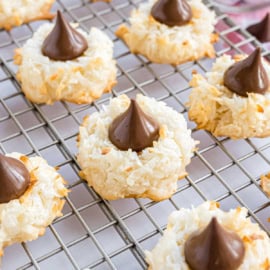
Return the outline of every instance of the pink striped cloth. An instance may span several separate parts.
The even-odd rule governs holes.
[[[226,8],[227,13],[232,19],[236,24],[242,26],[243,29],[250,25],[258,22],[262,20],[267,13],[270,12],[270,6],[265,8],[257,9],[254,8],[251,12],[235,12],[236,8],[245,8],[249,5],[254,5],[254,1],[256,4],[267,1],[269,4],[270,0],[258,0],[255,2],[255,0],[216,0],[216,2],[223,4]],[[238,32],[230,32],[226,34],[226,38],[235,45],[243,42],[246,38],[241,34],[237,31]],[[251,43],[245,43],[239,48],[243,52],[249,54],[255,49],[254,45]],[[230,27],[221,20],[217,23],[216,28],[219,32],[221,32],[228,29]],[[218,49],[225,48],[229,46],[221,39],[216,45]],[[265,49],[270,50],[270,42],[262,44]],[[226,53],[234,55],[235,51],[233,49]]]
[[[256,10],[257,9],[252,9],[252,11],[251,12],[235,13],[234,10],[235,7],[241,8],[241,7],[245,8],[251,5],[253,6],[256,5],[264,3],[269,3],[270,1],[268,0],[221,0],[217,0],[215,1],[224,5],[232,7],[231,8],[232,12],[229,13],[230,17],[234,20],[236,24],[240,24],[242,27],[246,28],[246,27],[259,21],[266,15],[266,13],[270,12],[270,5],[268,5],[269,7],[264,8]]]

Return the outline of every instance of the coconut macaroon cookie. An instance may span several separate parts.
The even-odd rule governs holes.
[[[22,86],[22,90],[28,99],[36,103],[42,103],[51,104],[56,101],[63,100],[79,104],[86,103],[90,103],[95,99],[99,98],[104,92],[109,92],[116,81],[116,69],[115,62],[112,58],[113,52],[113,44],[109,38],[103,32],[98,29],[93,27],[88,34],[80,30],[76,30],[67,22],[59,11],[55,25],[51,24],[42,25],[37,31],[32,38],[28,40],[22,48],[17,50],[15,56],[15,63],[19,65],[17,76]]]
[[[93,114],[85,118],[79,130],[78,143],[78,161],[81,167],[81,177],[87,180],[88,184],[99,194],[104,198],[111,200],[129,197],[145,197],[155,200],[162,200],[168,198],[176,191],[178,178],[183,178],[186,174],[185,167],[190,161],[196,143],[191,137],[191,131],[187,129],[186,121],[183,116],[163,103],[142,95],[137,95],[136,100],[130,100],[125,94],[118,97],[111,99],[110,104],[104,107],[102,111]]]
[[[205,56],[213,57],[215,53],[212,43],[216,41],[217,36],[213,34],[215,21],[215,14],[204,5],[201,0],[148,0],[148,2],[139,5],[138,9],[132,11],[130,19],[131,26],[121,25],[116,32],[116,35],[122,39],[128,46],[133,53],[138,53],[144,55],[150,60],[157,63],[178,64],[188,61],[196,60]]]
[[[146,251],[146,260],[149,265],[149,270],[216,270],[267,270],[270,266],[270,240],[266,233],[256,224],[251,222],[247,215],[247,209],[238,207],[227,212],[220,210],[216,202],[207,201],[196,208],[188,209],[183,208],[178,211],[174,211],[169,217],[167,228],[164,232],[164,234],[152,251]]]
[[[0,2],[0,28],[4,28],[9,31],[13,26],[18,26],[25,23],[35,20],[51,19],[55,16],[50,13],[51,6],[56,0],[16,0],[8,1],[4,0]]]
[[[68,190],[65,188],[63,179],[56,171],[56,169],[48,165],[44,159],[40,157],[27,157],[18,153],[13,153],[8,155],[4,155],[0,154],[0,218],[0,256],[3,256],[3,248],[14,243],[34,240],[45,233],[45,228],[57,217],[62,216],[61,212],[65,201],[62,198],[67,195]]]
[[[253,137],[265,137],[270,135],[270,86],[269,82],[270,74],[270,65],[262,58],[260,49],[258,48],[249,56],[239,55],[232,58],[228,55],[223,55],[216,60],[211,71],[207,73],[205,77],[198,74],[194,74],[190,84],[193,88],[191,92],[187,106],[189,107],[189,118],[197,123],[197,128],[201,129],[205,129],[211,132],[216,136],[227,136],[235,139]]]
[[[261,177],[261,186],[263,190],[268,196],[269,198],[270,196],[270,173],[267,174],[262,176]]]

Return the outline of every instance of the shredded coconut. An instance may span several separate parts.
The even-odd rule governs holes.
[[[49,13],[51,6],[55,0],[13,0],[9,1],[5,0],[1,0],[0,3],[0,28],[5,28],[8,30],[13,26],[18,26],[23,23],[28,22],[32,20],[43,19],[49,19],[53,17],[53,15]]]
[[[127,151],[122,151],[116,148],[111,142],[108,137],[108,129],[111,123],[114,119],[128,108],[130,101],[127,96],[123,95],[111,100],[109,105],[105,107],[100,112],[96,112],[85,119],[79,131],[78,154],[78,161],[82,170],[82,177],[88,181],[89,186],[91,186],[103,197],[107,199],[115,199],[127,197],[146,197],[156,200],[160,200],[170,197],[176,189],[178,179],[186,175],[185,166],[189,163],[195,146],[195,142],[191,137],[191,131],[187,129],[186,121],[183,116],[167,106],[162,102],[158,102],[152,98],[140,95],[136,99],[143,111],[157,120],[160,126],[160,139],[154,143],[153,147],[148,147],[138,154],[130,149]]]
[[[22,161],[30,173],[31,179],[31,183],[25,194],[18,199],[14,199],[7,203],[0,204],[0,257],[3,253],[3,248],[6,246],[16,242],[30,241],[35,239],[44,233],[47,226],[57,217],[62,215],[61,211],[64,204],[62,197],[67,194],[67,190],[64,185],[64,180],[56,171],[53,167],[49,166],[45,160],[40,157],[27,157],[17,153],[7,155]]]
[[[151,15],[151,8],[157,0],[150,0],[147,2],[139,5],[138,9],[132,11],[130,19],[130,28],[122,24],[115,34],[125,41],[133,53],[139,53],[144,55],[153,62],[175,64],[175,65],[187,61],[195,60],[204,56],[214,56],[214,49],[212,43],[216,40],[216,36],[212,34],[214,30],[215,18],[214,12],[209,10],[202,2],[201,0],[189,0],[188,2],[191,7],[193,16],[190,22],[185,25],[170,27],[155,20]]]
[[[113,52],[113,43],[103,32],[98,29],[93,27],[88,35],[83,30],[78,30],[85,38],[88,43],[88,48],[83,55],[75,59],[68,61],[55,61],[50,59],[42,54],[41,50],[43,42],[47,35],[52,30],[53,24],[45,24],[40,27],[31,39],[28,40],[15,56],[15,61],[19,66],[19,70],[17,76],[21,82],[22,88],[27,98],[36,103],[45,103],[49,104],[61,99],[72,102],[79,103],[90,103],[95,99],[99,98],[104,92],[108,92],[115,83],[116,75],[116,69],[115,62],[112,58]]]
[[[169,217],[167,228],[164,232],[164,234],[152,251],[146,251],[146,260],[149,265],[149,269],[154,270],[190,270],[189,266],[186,264],[184,254],[184,248],[185,240],[194,232],[207,226],[213,217],[217,218],[219,223],[223,225],[226,229],[231,230],[238,234],[244,242],[245,250],[245,256],[243,262],[237,270],[267,270],[270,266],[270,242],[269,238],[265,232],[259,228],[258,224],[252,223],[249,218],[246,218],[247,214],[247,208],[240,208],[232,209],[228,212],[225,212],[219,209],[217,203],[208,201],[202,204],[196,208],[188,209],[183,208],[178,211],[174,211]]]
[[[266,174],[268,175],[261,176],[261,185],[264,192],[270,197],[270,173]]]
[[[248,97],[242,97],[232,92],[224,86],[223,78],[225,71],[237,61],[229,56],[230,55],[225,55],[218,58],[214,64],[212,70],[206,74],[205,78],[198,74],[193,75],[193,78],[191,82],[192,89],[187,106],[189,107],[189,118],[197,123],[199,129],[205,129],[211,132],[216,136],[227,136],[235,139],[253,137],[264,137],[270,135],[270,87],[264,95],[252,93],[248,93]],[[263,61],[263,64],[270,79],[270,65]],[[245,58],[247,56],[238,56],[237,60]]]

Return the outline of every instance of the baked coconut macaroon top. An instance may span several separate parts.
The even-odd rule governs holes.
[[[23,163],[17,159],[0,154],[0,187],[1,185],[0,194],[0,203],[7,203],[12,200],[20,198],[24,193],[27,189],[30,183],[30,176],[29,172]]]
[[[24,23],[32,22],[30,21],[38,20],[53,19],[54,14],[50,13],[51,7],[56,0],[13,0],[9,1],[5,0],[1,0],[0,3],[0,29],[4,28],[9,31],[12,27],[20,26]]]
[[[217,35],[213,34],[215,21],[215,14],[204,5],[201,0],[148,0],[147,2],[141,3],[137,9],[131,12],[130,20],[130,26],[122,25],[116,30],[116,35],[124,41],[133,53],[141,54],[148,58],[151,62],[177,65],[189,61],[197,60],[205,56],[212,57],[215,55],[213,44],[217,39]]]
[[[163,102],[159,102],[152,98],[141,95],[137,95],[136,99],[132,100],[125,95],[111,99],[110,104],[106,106],[100,111],[86,117],[80,127],[78,139],[78,162],[81,167],[81,175],[96,192],[104,198],[112,200],[116,199],[132,197],[144,197],[156,200],[162,200],[171,197],[176,190],[177,186],[177,180],[183,178],[186,174],[186,165],[190,162],[196,143],[191,137],[191,131],[187,128],[187,124],[183,116],[178,112],[167,106]]]
[[[116,65],[113,59],[113,44],[106,34],[96,28],[91,28],[89,34],[81,30],[68,23],[59,10],[55,23],[43,24],[23,46],[22,48],[16,50],[15,59],[15,63],[19,66],[17,76],[18,80],[21,82],[22,90],[28,99],[36,103],[42,103],[51,104],[59,100],[63,100],[79,104],[85,103],[89,103],[98,98],[105,92],[110,92],[116,81]]]
[[[4,247],[16,243],[33,240],[44,234],[47,226],[57,217],[61,216],[64,203],[63,197],[67,195],[68,191],[65,186],[63,178],[57,173],[56,169],[48,165],[46,161],[40,157],[27,157],[18,153],[12,153],[8,155],[0,155],[0,219],[0,256],[2,256]]]
[[[218,202],[206,201],[197,207],[189,209],[181,208],[180,210],[172,212],[169,217],[167,227],[162,236],[152,251],[146,251],[146,260],[149,265],[149,270],[177,270],[181,269],[188,270],[244,270],[248,269],[265,270],[269,269],[270,265],[270,240],[266,232],[261,229],[258,224],[252,222],[247,216],[248,210],[243,207],[238,207],[227,212],[220,209]]]
[[[261,49],[257,48],[254,52],[249,55],[236,55],[232,57],[228,55],[224,55],[216,59],[211,70],[206,73],[205,77],[199,74],[194,74],[190,83],[193,88],[191,92],[187,106],[189,107],[189,118],[197,123],[198,129],[205,129],[217,136],[226,136],[235,139],[254,137],[265,137],[270,135],[270,86],[269,82],[270,74],[270,64],[261,56]]]

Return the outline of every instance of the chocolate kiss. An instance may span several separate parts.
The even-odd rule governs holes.
[[[153,6],[151,10],[151,14],[155,20],[159,22],[168,26],[180,26],[185,24],[190,21],[192,17],[192,13],[191,8],[188,3],[184,0],[158,0]]]
[[[18,199],[25,192],[29,185],[30,181],[30,175],[23,163],[16,159],[9,157],[3,156],[5,155],[0,154],[0,203],[6,203],[14,199]]]
[[[42,50],[43,55],[48,56],[50,59],[63,61],[67,60],[71,60],[81,56],[88,47],[87,41],[85,39],[79,32],[72,28],[68,22],[64,18],[61,12],[58,10],[55,26],[46,38],[43,43]]]
[[[109,128],[109,138],[116,147],[121,150],[127,150],[131,148],[134,151],[140,151],[144,149],[153,145],[153,141],[158,140],[159,136],[159,126],[157,122],[151,117],[144,113],[135,100],[131,99],[130,105],[126,111],[120,115],[115,119],[113,121]]]
[[[252,93],[263,94],[268,90],[269,84],[268,76],[264,67],[262,63],[261,50],[262,49],[258,48],[245,59],[234,64],[228,68],[224,75],[224,85],[232,91],[241,96],[247,97],[248,93]]]
[[[269,42],[270,40],[270,13],[266,13],[268,14],[259,22],[255,24],[251,25],[247,28],[247,31],[257,38],[259,41],[264,42]]]
[[[204,230],[193,233],[187,240],[184,247],[185,257],[187,263],[192,270],[236,270],[242,263],[244,258],[245,252],[245,248],[243,242],[239,236],[235,233],[231,231],[226,230],[220,225],[215,216]]]

